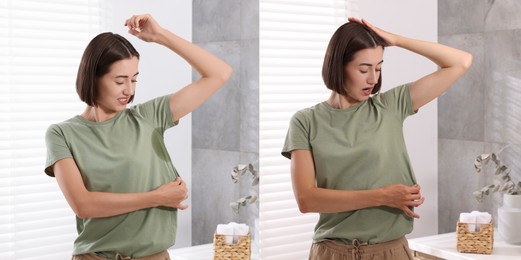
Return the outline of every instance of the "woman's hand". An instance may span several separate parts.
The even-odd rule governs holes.
[[[181,204],[181,202],[187,199],[188,195],[186,185],[184,181],[179,177],[174,181],[170,182],[163,185],[153,191],[159,196],[160,200],[158,203],[163,206],[180,209],[183,210],[189,207],[185,204]]]
[[[395,34],[390,33],[379,28],[374,26],[365,20],[364,19],[360,19],[353,17],[349,17],[348,20],[350,22],[355,22],[363,25],[368,27],[372,30],[379,36],[383,39],[384,39],[386,43],[390,46],[396,46],[400,36]]]
[[[394,185],[389,185],[382,188],[385,200],[383,204],[387,206],[400,209],[404,211],[408,215],[415,218],[419,218],[420,216],[412,211],[409,207],[417,207],[424,203],[424,197],[421,196],[420,189],[420,185],[416,184],[411,186],[407,186],[402,184],[392,184]]]
[[[161,34],[164,29],[156,22],[150,14],[143,14],[141,15],[134,15],[125,21],[124,25],[129,28],[129,33],[135,36],[144,41],[149,42],[158,42],[159,35]]]

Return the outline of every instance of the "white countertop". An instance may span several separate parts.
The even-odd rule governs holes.
[[[471,259],[486,260],[492,259],[497,260],[521,260],[521,245],[510,245],[503,241],[499,235],[495,232],[492,254],[488,255],[484,254],[458,253],[456,249],[456,232],[452,233],[449,233],[412,239],[408,239],[409,246],[412,250],[445,259],[454,260],[467,260]]]
[[[214,255],[213,252],[213,244],[206,244],[202,245],[176,249],[172,249],[168,250],[172,260],[213,260]],[[252,260],[259,260],[258,252],[258,248],[257,250],[252,242],[251,257]]]

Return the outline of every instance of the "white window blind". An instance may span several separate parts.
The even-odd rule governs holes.
[[[84,49],[92,37],[106,29],[110,23],[107,1],[97,0],[1,0],[0,5],[0,259],[70,259],[76,232],[74,214],[66,202],[55,180],[43,174],[46,152],[44,134],[50,124],[65,120],[81,112],[85,106],[79,99],[75,91],[75,80],[80,59]]]
[[[321,73],[324,55],[330,38],[338,26],[346,22],[347,13],[357,15],[356,1],[338,0],[260,0],[260,142],[260,167],[262,176],[260,186],[261,209],[260,214],[261,236],[260,256],[262,260],[281,259],[307,259],[312,240],[314,226],[318,220],[318,214],[300,214],[293,194],[290,173],[290,161],[280,155],[291,116],[297,111],[328,99],[330,93],[322,82]]]

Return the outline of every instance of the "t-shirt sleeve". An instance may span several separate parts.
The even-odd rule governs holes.
[[[311,150],[309,139],[309,118],[306,118],[304,113],[302,111],[298,111],[292,118],[290,122],[284,145],[281,153],[285,158],[291,159],[291,151],[296,150]]]
[[[146,120],[153,126],[156,128],[160,128],[163,132],[169,128],[177,125],[179,121],[173,122],[172,119],[172,115],[170,109],[170,95],[166,95],[148,101],[144,103],[135,106],[131,108],[131,109]]]
[[[69,147],[66,142],[65,138],[61,129],[58,125],[51,125],[47,130],[45,136],[46,145],[47,151],[47,155],[45,167],[44,171],[48,176],[54,177],[54,173],[52,169],[52,165],[53,165],[58,161],[62,159],[69,158],[73,158]]]
[[[413,111],[412,100],[410,94],[410,83],[406,84],[402,85],[389,90],[381,94],[381,101],[387,109],[395,112],[399,117],[403,121],[407,117],[416,113],[419,110]]]

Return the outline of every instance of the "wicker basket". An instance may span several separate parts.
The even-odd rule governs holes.
[[[494,240],[494,230],[492,221],[488,224],[474,224],[480,227],[479,231],[473,232],[468,231],[468,223],[460,223],[458,220],[456,232],[457,238],[457,252],[467,253],[490,254],[492,253]]]
[[[230,237],[231,235],[214,234],[214,260],[230,259],[233,260],[249,260],[251,251],[251,238],[249,234],[246,236],[239,236],[238,240],[236,244],[226,244],[226,237]]]

